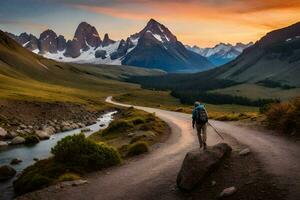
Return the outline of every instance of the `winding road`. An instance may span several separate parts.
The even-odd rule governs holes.
[[[167,123],[171,128],[172,133],[166,142],[159,144],[159,148],[155,148],[150,154],[132,160],[123,166],[111,168],[104,171],[91,174],[87,177],[89,183],[76,187],[69,187],[58,190],[47,188],[34,193],[34,197],[38,199],[70,199],[74,200],[79,199],[100,200],[121,200],[174,199],[180,199],[179,195],[176,195],[175,184],[177,174],[186,153],[190,150],[198,146],[195,132],[191,127],[191,116],[187,114],[146,107],[134,106],[136,109],[140,109],[155,114]],[[225,137],[233,137],[240,143],[248,146],[258,157],[264,165],[266,170],[274,175],[280,184],[287,186],[289,190],[288,200],[300,200],[300,146],[282,137],[244,127],[233,125],[229,123],[210,120],[210,123],[220,131],[225,133]],[[209,126],[208,131],[208,144],[211,146],[222,141],[213,131]],[[112,97],[107,97],[106,102],[121,106],[131,106],[112,101]]]

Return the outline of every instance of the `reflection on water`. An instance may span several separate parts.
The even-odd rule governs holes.
[[[56,134],[51,136],[49,140],[44,140],[33,146],[18,145],[16,146],[10,146],[7,148],[0,150],[0,165],[9,165],[12,159],[17,158],[22,159],[20,160],[24,161],[17,165],[13,166],[18,174],[24,169],[35,162],[33,158],[42,159],[48,158],[51,154],[50,152],[52,147],[60,140],[65,137],[71,135],[77,134],[81,132],[81,129],[74,130]],[[100,130],[101,129],[105,129],[113,119],[113,115],[117,112],[111,112],[103,115],[99,118],[96,124],[86,127],[91,129],[91,131],[83,133],[87,136],[91,135],[91,134]],[[14,179],[12,179],[5,182],[0,182],[0,199],[12,199],[14,194],[13,193],[12,183]]]

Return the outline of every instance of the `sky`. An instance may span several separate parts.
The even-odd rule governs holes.
[[[269,31],[290,25],[300,21],[300,0],[0,0],[0,29],[6,31],[18,34],[22,32],[27,32],[39,36],[41,32],[47,29],[52,29],[58,34],[62,34],[68,39],[72,38],[76,28],[80,22],[85,21],[96,27],[101,37],[107,32],[112,39],[118,40],[129,36],[134,33],[139,32],[152,17],[170,29],[183,44],[196,45],[203,47],[213,46],[221,42],[233,44],[239,42],[247,43],[251,41],[255,42]]]

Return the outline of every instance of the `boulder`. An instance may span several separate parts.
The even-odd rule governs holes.
[[[73,186],[77,186],[81,185],[86,184],[89,182],[86,180],[78,179],[80,180],[68,181],[62,182],[60,185],[60,187]]]
[[[14,138],[13,138],[11,142],[11,144],[15,145],[18,144],[23,144],[25,141],[26,140],[22,137],[18,136]]]
[[[177,185],[180,189],[184,190],[189,191],[193,190],[196,186],[200,185],[209,174],[215,169],[216,169],[224,157],[232,151],[231,147],[225,143],[220,143],[216,145],[211,147],[210,147],[205,150],[196,149],[189,152],[186,155],[179,173],[177,177]]]
[[[219,196],[220,198],[230,196],[234,194],[237,190],[234,186],[232,187],[230,187],[225,189],[221,192]]]
[[[45,128],[44,126],[42,130],[48,134],[49,135],[53,135],[55,132],[56,131],[54,127],[52,126],[45,126]]]
[[[20,127],[22,129],[27,129],[27,126],[23,124],[21,124]]]
[[[8,143],[4,141],[0,141],[0,148],[5,147],[9,146],[8,145]]]
[[[74,124],[70,124],[72,125],[70,126],[72,130],[74,129],[78,129],[79,127],[76,123],[72,123]]]
[[[15,173],[16,175],[16,170],[11,167],[7,165],[3,165],[5,166],[1,166],[0,169],[0,181],[4,181],[9,179],[13,177],[14,177]]]
[[[61,130],[64,131],[62,132],[68,131],[72,129],[70,126],[63,126]]]
[[[13,131],[9,131],[7,136],[10,140],[11,139],[17,136],[17,133]]]
[[[249,154],[251,152],[249,148],[246,148],[241,151],[239,153],[240,156],[244,156]]]
[[[0,139],[2,139],[6,137],[7,135],[7,131],[1,127],[0,128]]]
[[[77,123],[77,124],[80,128],[84,128],[86,126],[82,123]]]
[[[45,140],[50,138],[50,136],[47,132],[39,130],[35,131],[35,133],[38,137],[40,140]]]
[[[63,121],[61,124],[61,126],[70,126],[70,123],[66,121]]]
[[[90,132],[92,130],[89,128],[82,128],[81,131],[84,132]]]
[[[15,165],[20,163],[23,161],[21,159],[15,158],[13,159],[12,159],[10,163],[11,165]]]

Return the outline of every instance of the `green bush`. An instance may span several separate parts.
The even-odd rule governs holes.
[[[122,161],[121,160],[120,156],[117,150],[103,143],[98,144],[90,140],[85,138],[84,134],[77,134],[79,135],[70,136],[66,137],[57,143],[57,144],[51,151],[53,154],[56,161],[68,164],[75,166],[81,167],[87,170],[93,170],[111,166],[118,164]]]
[[[134,125],[137,125],[145,123],[145,119],[144,119],[141,117],[135,117],[135,118],[131,120]]]
[[[34,165],[30,166],[23,171],[17,179],[13,183],[14,189],[16,193],[18,195],[33,191],[39,189],[40,189],[49,185],[53,182],[58,175],[64,173],[66,169],[61,165],[59,163],[55,163],[53,159],[51,157],[50,159],[42,160],[35,163]]]
[[[115,133],[124,132],[122,131],[127,130],[133,128],[134,126],[132,122],[129,122],[125,120],[117,120],[115,121],[114,121],[110,124],[108,128],[102,131],[102,135],[104,136],[108,134]]]
[[[130,144],[136,143],[136,142],[141,140],[145,138],[145,136],[143,135],[137,135],[139,136],[135,136],[130,140]]]
[[[33,135],[28,135],[30,136],[26,136],[25,139],[25,144],[29,145],[34,144],[40,143],[38,142],[40,141],[38,137],[39,136]]]
[[[149,147],[148,143],[147,143],[143,141],[139,141],[134,143],[129,146],[127,156],[132,156],[139,155],[144,153],[149,152]]]
[[[66,173],[62,175],[57,179],[62,182],[65,181],[72,181],[77,180],[81,178],[80,176],[74,173]]]

